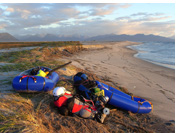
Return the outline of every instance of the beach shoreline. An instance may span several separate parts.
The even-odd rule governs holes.
[[[146,58],[140,57],[139,56],[142,52],[146,52],[144,51],[140,51],[133,47],[135,46],[132,45],[128,45],[130,46],[126,46],[126,47],[131,49],[135,51],[137,51],[137,53],[133,55],[135,58],[139,58],[140,59],[151,63],[154,64],[164,67],[172,69],[176,70],[175,69],[175,65],[166,64],[162,62],[156,62],[152,60]],[[140,45],[140,46],[145,44],[146,43],[142,43],[138,45]],[[160,56],[160,55],[159,54],[159,56]]]
[[[136,45],[139,43],[133,42],[104,42],[106,43],[100,42],[81,42],[85,44],[92,45],[99,44],[104,46],[104,49],[99,49],[84,51],[73,56],[68,58],[73,61],[73,65],[75,66],[93,73],[100,77],[108,77],[115,85],[120,86],[127,88],[129,92],[133,93],[133,95],[141,97],[146,99],[152,102],[154,107],[152,114],[157,116],[166,120],[175,120],[175,70],[171,69],[151,63],[140,59],[133,56],[138,52],[126,47],[132,45]]]

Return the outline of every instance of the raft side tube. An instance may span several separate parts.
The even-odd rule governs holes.
[[[148,113],[152,111],[152,107],[148,101],[147,101],[142,104],[133,100],[127,98],[120,95],[118,95],[110,91],[105,91],[105,95],[108,96],[110,97],[108,98],[110,98],[108,103],[119,108],[121,108],[125,110],[130,111],[134,113]]]
[[[125,110],[130,111],[134,113],[148,113],[152,111],[152,105],[146,100],[141,98],[135,97],[131,97],[131,96],[124,93],[118,90],[117,92],[115,88],[114,88],[99,82],[100,81],[95,82],[97,83],[99,88],[104,90],[105,94],[105,96],[108,96],[109,97],[109,101],[108,103],[116,107],[121,108]],[[112,88],[113,89],[108,89],[108,88]]]
[[[55,86],[59,80],[59,75],[55,72],[53,72],[49,77],[48,79],[52,80],[54,82]],[[45,77],[45,79],[46,79],[46,78]]]
[[[17,91],[28,91],[26,92],[30,91],[28,92],[33,91],[31,92],[36,91],[46,91],[44,90],[45,86],[45,79],[42,77],[36,76],[32,76],[37,79],[36,80],[35,82],[34,79],[30,77],[28,77],[22,78],[24,79],[20,81],[20,80],[22,76],[18,76],[14,78],[12,84],[13,88]]]
[[[108,90],[112,92],[127,98],[130,99],[131,99],[131,96],[127,94],[125,94],[125,93],[114,88],[105,84],[98,81],[96,81],[96,83],[99,88],[103,88],[104,90]]]
[[[13,79],[12,84],[13,88],[17,91],[26,91],[28,86],[27,87],[27,83],[28,81],[27,82],[28,79],[29,78],[24,78],[20,83],[20,78],[23,76],[17,76]]]
[[[36,78],[36,82],[34,82],[33,78],[28,77],[27,76],[28,80],[27,86],[28,85],[27,91],[44,91],[44,86],[45,88],[44,84],[45,80],[44,81],[43,77],[35,76],[33,77]],[[24,80],[23,78],[22,82]]]

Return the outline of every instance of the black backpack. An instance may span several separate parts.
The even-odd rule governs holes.
[[[81,72],[79,72],[74,76],[73,81],[74,79],[74,88],[76,88],[82,84],[83,85],[87,88],[89,89],[96,86],[96,85],[95,81],[91,80],[89,80],[87,75]]]

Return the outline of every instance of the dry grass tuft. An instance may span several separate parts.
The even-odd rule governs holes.
[[[0,98],[0,120],[0,132],[38,132],[38,131],[42,132],[46,132],[47,130],[45,126],[43,125],[42,124],[42,119],[38,117],[37,118],[37,113],[34,112],[34,107],[32,101],[29,99],[24,98],[19,95],[11,94],[7,94]]]

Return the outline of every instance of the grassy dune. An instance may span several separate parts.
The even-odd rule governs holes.
[[[12,65],[0,66],[0,71],[22,71],[31,68],[35,66],[44,66],[52,68],[56,66],[56,65],[60,65],[62,62],[55,60],[61,57],[66,55],[67,56],[84,49],[82,45],[73,45],[73,44],[71,45],[63,46],[62,48],[60,47],[48,47],[36,48],[32,50],[27,50],[15,52],[7,53],[2,53],[4,54],[0,56],[0,62],[9,63],[14,63],[14,65]]]

